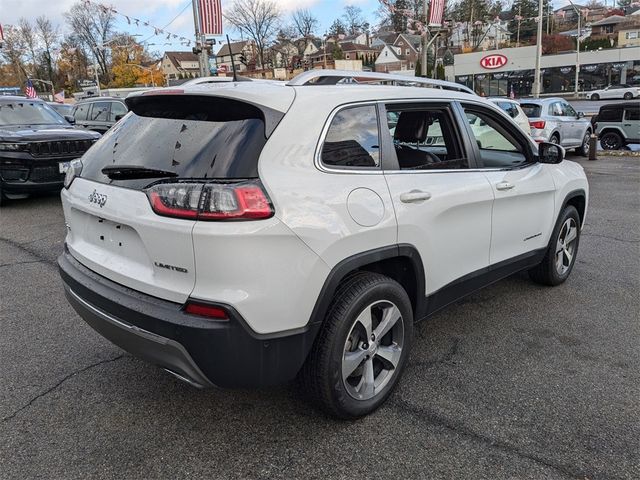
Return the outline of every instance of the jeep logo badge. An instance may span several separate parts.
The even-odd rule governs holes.
[[[107,195],[98,193],[98,192],[94,189],[93,193],[89,195],[88,199],[90,203],[94,203],[98,205],[102,208],[106,203],[107,199]]]
[[[483,68],[488,69],[494,69],[502,67],[507,64],[507,57],[503,55],[499,54],[491,54],[493,55],[488,55],[484,57],[480,60],[480,64]]]

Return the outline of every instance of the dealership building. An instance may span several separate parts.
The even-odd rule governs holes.
[[[513,92],[516,97],[530,96],[532,92],[536,54],[536,46],[523,47],[459,54],[454,56],[454,65],[445,66],[446,79],[468,86],[483,96],[508,96]],[[640,86],[640,46],[622,48],[580,52],[579,91],[586,91],[598,89],[611,84],[626,84]],[[541,94],[552,94],[573,93],[577,59],[576,51],[543,56],[541,62],[542,84]]]

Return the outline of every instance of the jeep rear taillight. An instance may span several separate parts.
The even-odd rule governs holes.
[[[222,182],[196,183],[186,182],[157,184],[146,190],[152,208],[156,214],[169,217],[210,221],[239,220],[249,220],[269,218],[274,214],[272,205],[259,180],[245,180],[236,182]]]
[[[538,129],[544,129],[546,124],[546,122],[544,121],[532,121],[534,122],[529,122],[531,127],[531,128]]]

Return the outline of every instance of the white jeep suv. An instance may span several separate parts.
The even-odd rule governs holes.
[[[334,71],[311,71],[284,85],[243,83],[160,90],[135,94],[126,99],[130,112],[68,169],[62,197],[68,232],[59,265],[68,300],[85,321],[110,341],[196,386],[246,387],[276,384],[298,378],[311,399],[332,416],[351,419],[369,413],[383,403],[399,380],[411,350],[413,325],[465,295],[525,268],[536,282],[554,286],[565,281],[574,266],[588,199],[588,186],[582,167],[563,159],[563,147],[545,143],[536,146],[499,107],[452,84],[424,80],[437,88],[370,85],[360,77],[358,83],[336,84],[350,75]],[[494,131],[488,146],[475,137],[471,124],[477,118]],[[389,84],[386,74],[367,74]]]

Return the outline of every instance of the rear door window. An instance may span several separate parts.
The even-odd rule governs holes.
[[[401,105],[387,104],[385,107],[387,111],[387,125],[392,138],[399,169],[404,170],[443,170],[469,168],[468,160],[464,154],[457,135],[455,124],[448,108],[428,105]]]
[[[635,108],[633,107],[629,107],[624,109],[625,120],[629,120],[636,121],[640,120],[640,104],[639,106]]]
[[[95,102],[92,106],[89,119],[93,121],[107,122],[109,118],[110,102]]]
[[[179,95],[152,96],[135,98],[130,105],[132,113],[108,131],[84,156],[82,177],[99,182],[137,189],[141,189],[160,179],[136,179],[112,180],[100,171],[107,166],[130,166],[171,172],[178,176],[172,178],[207,179],[212,178],[223,179],[256,178],[258,174],[258,159],[267,139],[265,132],[265,115],[271,124],[277,124],[282,117],[283,113],[264,107],[258,107],[241,101],[211,96]]]
[[[377,110],[374,105],[367,105],[347,108],[338,112],[333,118],[323,144],[321,158],[324,165],[334,168],[361,168],[368,169],[380,167],[379,136]]]
[[[75,108],[74,114],[74,118],[78,121],[82,121],[87,120],[88,116],[88,113],[91,106],[91,104],[87,103],[80,103],[82,104],[78,104]]]

